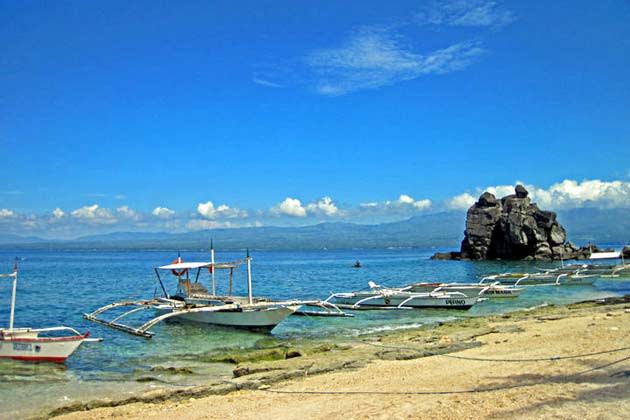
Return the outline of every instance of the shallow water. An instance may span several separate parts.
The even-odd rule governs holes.
[[[172,261],[177,253],[158,251],[132,252],[62,252],[20,251],[20,267],[15,326],[41,327],[67,325],[103,338],[105,342],[83,344],[64,366],[0,361],[0,393],[3,410],[0,417],[40,413],[60,405],[97,398],[122,397],[121,393],[133,394],[157,387],[179,387],[231,376],[232,365],[199,362],[197,356],[216,349],[252,346],[269,335],[194,324],[165,323],[154,327],[155,337],[150,340],[133,336],[90,323],[82,318],[82,314],[114,301],[150,298],[160,290],[152,268]],[[430,261],[429,256],[437,250],[401,249],[373,250],[254,252],[253,269],[254,295],[278,298],[326,298],[330,293],[363,289],[369,280],[383,285],[397,286],[419,281],[475,281],[485,274],[508,271],[529,271],[554,265],[537,263]],[[544,304],[572,302],[600,297],[630,293],[630,282],[600,280],[590,286],[528,288],[519,298],[485,301],[466,312],[447,310],[366,311],[356,313],[355,318],[324,318],[290,317],[272,331],[273,338],[292,341],[313,338],[334,341],[369,333],[414,327],[443,320],[516,310]],[[0,325],[8,324],[10,281],[1,281],[0,286]],[[234,273],[235,294],[246,294],[246,276],[244,267]],[[10,272],[15,254],[0,251],[0,272]],[[208,252],[184,252],[181,257],[186,261],[209,260]],[[244,257],[243,253],[217,252],[217,261],[230,261]],[[169,374],[159,367],[186,367],[194,374]],[[227,289],[227,272],[217,271],[219,293]],[[163,279],[170,292],[174,291],[176,278],[169,274]],[[358,270],[350,267],[358,258],[364,266]]]

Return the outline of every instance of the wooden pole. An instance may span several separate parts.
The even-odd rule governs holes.
[[[160,276],[157,268],[154,269],[154,270],[158,279],[162,290],[164,294],[167,299],[170,298],[170,297],[167,291],[166,290],[164,285]]]
[[[229,280],[229,287],[228,296],[230,296],[232,295],[233,277],[233,267],[230,267]]]
[[[247,255],[246,259],[247,263],[248,288],[248,298],[249,304],[253,303],[252,287],[252,283],[251,262],[251,257],[249,256],[249,252],[247,249]]]
[[[9,330],[12,330],[14,325],[14,314],[16,298],[16,293],[17,275],[17,271],[14,271],[13,276],[12,293],[11,306],[10,313]]]
[[[216,297],[216,290],[215,269],[215,255],[213,245],[211,241],[211,265],[212,271],[211,275],[212,281],[212,295]]]

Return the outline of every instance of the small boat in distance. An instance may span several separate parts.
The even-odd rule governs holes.
[[[356,260],[354,264],[353,263],[352,268],[361,268],[362,266],[359,260]]]
[[[103,341],[99,339],[89,339],[89,332],[82,334],[70,327],[62,326],[47,328],[14,328],[14,315],[18,272],[17,261],[11,274],[0,274],[0,278],[13,278],[9,324],[9,328],[0,328],[0,358],[7,358],[15,360],[34,362],[48,362],[63,363],[83,342],[92,341]]]

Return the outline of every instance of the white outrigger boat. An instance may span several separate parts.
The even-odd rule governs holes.
[[[0,328],[0,358],[6,358],[15,360],[35,362],[50,362],[63,363],[83,342],[94,341],[101,341],[101,339],[89,339],[89,332],[82,334],[70,327],[62,326],[36,329],[32,328],[14,328],[14,316],[18,271],[16,263],[12,274],[0,274],[0,278],[13,278],[9,324],[9,328]]]
[[[469,297],[478,296],[488,298],[517,298],[525,288],[519,287],[511,286],[494,283],[489,284],[467,283],[454,283],[426,282],[421,282],[406,286],[401,289],[406,291],[423,293],[444,291],[449,292],[459,292],[464,294]]]
[[[169,319],[249,329],[270,331],[290,315],[296,314],[302,306],[319,307],[319,310],[306,313],[313,316],[348,316],[335,305],[327,302],[312,300],[308,301],[294,300],[273,301],[267,298],[253,296],[252,286],[251,259],[248,251],[245,259],[233,262],[219,263],[214,262],[214,249],[211,247],[211,262],[185,262],[179,257],[173,263],[154,268],[157,278],[164,296],[150,300],[140,301],[124,301],[110,304],[84,315],[85,319],[136,335],[150,338],[153,334],[149,329],[160,322]],[[233,270],[243,264],[247,266],[247,296],[232,296]],[[160,314],[138,327],[121,324],[119,320],[145,309],[154,309]],[[227,295],[217,295],[215,274],[216,270],[229,270],[229,288]],[[172,273],[179,279],[176,293],[170,296],[166,289],[159,271]],[[111,309],[130,306],[135,307],[110,320],[105,320],[99,316]],[[211,294],[199,281],[200,273],[207,270],[211,277]],[[195,271],[194,282],[189,274]]]
[[[368,282],[370,290],[359,291],[344,293],[333,293],[324,302],[329,302],[333,301],[336,306],[343,309],[401,309],[424,308],[469,309],[483,299],[478,294],[474,296],[470,296],[458,291],[445,291],[415,292],[407,290],[403,288],[389,288],[380,286],[372,282]]]
[[[572,269],[559,268],[561,269],[553,269],[538,273],[505,273],[486,276],[480,280],[479,284],[483,285],[490,281],[494,284],[515,286],[590,286],[601,275],[591,272],[584,268]]]

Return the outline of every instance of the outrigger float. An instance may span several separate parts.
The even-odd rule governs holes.
[[[116,302],[102,307],[88,314],[84,314],[85,319],[138,336],[149,338],[155,334],[149,330],[155,325],[165,320],[170,319],[248,329],[270,331],[290,315],[295,314],[314,316],[350,316],[333,303],[317,300],[290,300],[276,301],[266,298],[253,296],[252,283],[251,258],[248,251],[245,259],[232,262],[216,263],[214,257],[214,248],[211,248],[211,262],[185,262],[179,257],[170,264],[154,268],[163,296],[149,300]],[[247,267],[247,296],[232,296],[234,269],[243,265]],[[156,310],[159,315],[147,321],[138,328],[119,322],[132,314],[148,309]],[[229,283],[227,295],[217,295],[217,285],[215,275],[217,270],[229,270]],[[171,296],[167,291],[159,272],[169,272],[178,278],[177,292]],[[101,315],[113,309],[123,307],[134,307],[110,320],[103,319]],[[210,275],[211,293],[199,280],[201,273],[207,271]],[[315,310],[300,310],[305,306],[318,308]],[[190,277],[194,271],[194,282]]]
[[[62,363],[84,342],[102,341],[102,339],[89,338],[89,332],[82,334],[73,328],[64,326],[45,328],[14,328],[14,313],[15,309],[18,268],[16,262],[13,272],[9,274],[0,274],[0,278],[12,278],[12,293],[10,311],[9,328],[0,328],[0,358],[7,358],[15,360],[34,362],[49,362]]]

